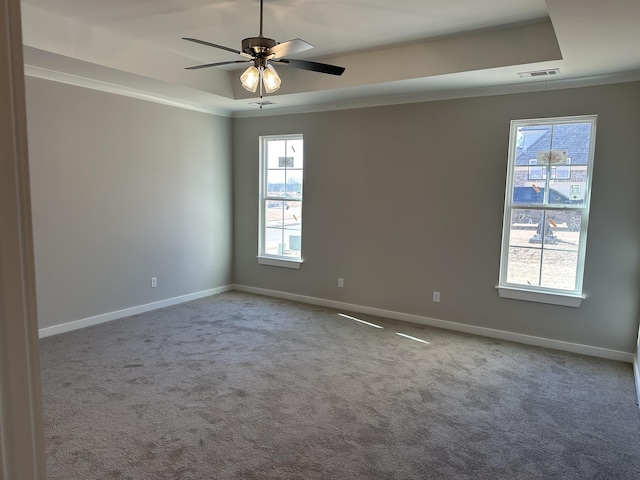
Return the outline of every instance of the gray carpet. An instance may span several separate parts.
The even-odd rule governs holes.
[[[339,315],[338,311],[242,293],[232,292],[52,337],[41,340],[46,447],[49,479],[71,480],[116,479],[154,480],[217,479],[636,479],[640,478],[640,422],[631,365],[360,315],[352,316],[383,326],[376,328]]]

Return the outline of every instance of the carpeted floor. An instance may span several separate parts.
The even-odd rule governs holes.
[[[351,315],[384,328],[376,328],[341,315],[335,310],[235,292],[231,292],[41,340],[41,350],[48,480],[324,479],[374,480],[379,479],[579,479],[628,480],[640,478],[640,421],[631,365],[366,316]]]

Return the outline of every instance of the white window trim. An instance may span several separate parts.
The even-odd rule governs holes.
[[[258,255],[257,258],[259,264],[263,265],[295,269],[299,269],[304,260],[300,259],[284,259],[280,257],[274,257],[263,255]]]
[[[579,307],[584,299],[587,299],[585,294],[575,295],[564,293],[556,293],[549,291],[539,291],[529,290],[518,287],[496,286],[500,297],[503,298],[542,303],[571,307]]]
[[[267,165],[264,161],[263,152],[265,143],[270,140],[303,139],[303,134],[289,134],[283,135],[260,136],[259,141],[259,160],[260,164],[259,185],[259,221],[258,244],[258,251],[257,260],[260,265],[270,266],[294,269],[299,269],[304,261],[301,255],[301,258],[270,255],[264,253],[264,233],[265,217],[264,204],[267,174],[266,176]],[[293,201],[290,199],[282,197],[274,200],[287,201]],[[304,193],[299,201],[303,203]]]
[[[582,290],[583,286],[585,257],[591,194],[591,185],[594,160],[597,115],[582,115],[580,116],[542,118],[538,119],[512,120],[511,125],[507,171],[507,182],[505,190],[505,203],[500,264],[500,280],[496,288],[500,297],[504,298],[550,304],[571,307],[579,307],[586,296]],[[590,139],[590,161],[587,167],[587,175],[585,197],[585,204],[580,233],[581,243],[578,253],[578,265],[576,273],[576,290],[571,292],[542,287],[529,288],[518,284],[510,284],[506,282],[506,275],[507,265],[505,251],[509,246],[509,233],[510,213],[507,208],[509,196],[513,188],[515,161],[513,157],[516,151],[517,133],[517,127],[524,125],[540,125],[582,123],[588,122],[592,124],[592,129]]]

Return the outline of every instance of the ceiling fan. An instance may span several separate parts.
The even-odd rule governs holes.
[[[187,71],[230,64],[251,62],[252,64],[241,76],[241,81],[244,88],[252,92],[256,91],[259,84],[261,99],[263,83],[266,92],[271,93],[277,90],[280,86],[281,81],[272,64],[279,64],[288,65],[295,68],[339,76],[345,71],[344,67],[303,60],[290,59],[285,57],[313,48],[311,44],[298,38],[281,43],[263,36],[263,0],[260,0],[260,32],[258,37],[250,37],[242,40],[241,50],[234,49],[194,38],[183,37],[183,39],[189,41],[235,53],[247,58],[247,60],[240,60],[219,62],[186,67]]]

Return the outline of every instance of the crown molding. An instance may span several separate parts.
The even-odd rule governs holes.
[[[138,99],[175,107],[224,117],[245,118],[321,112],[365,108],[475,97],[528,93],[640,81],[640,70],[588,77],[564,78],[541,81],[526,81],[511,84],[463,88],[426,90],[397,95],[381,94],[374,94],[357,99],[328,101],[316,100],[312,103],[291,107],[277,107],[277,96],[274,96],[275,105],[263,109],[239,110],[228,109],[186,100],[126,86],[25,64],[25,75]],[[238,107],[245,108],[244,100],[238,100]]]
[[[31,77],[38,78],[81,87],[99,91],[138,99],[152,102],[198,112],[206,113],[219,116],[230,117],[232,113],[227,110],[196,102],[183,100],[152,92],[81,76],[30,65],[25,65],[25,75]]]

